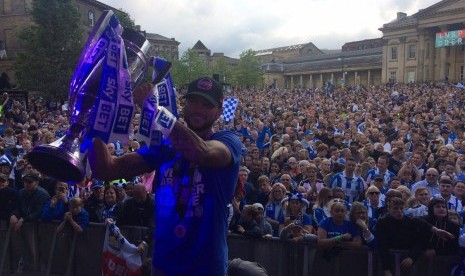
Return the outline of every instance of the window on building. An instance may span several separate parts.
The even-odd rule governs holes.
[[[460,69],[460,80],[463,81],[464,79],[464,66],[461,66]]]
[[[411,59],[415,59],[416,57],[416,45],[412,44],[408,46],[408,58]]]
[[[390,74],[390,80],[394,82],[398,81],[397,80],[397,76],[396,71],[391,71]]]
[[[397,60],[397,47],[391,47],[391,60]]]
[[[90,11],[89,9],[88,16],[88,22],[89,26],[94,26],[94,15],[93,11]]]

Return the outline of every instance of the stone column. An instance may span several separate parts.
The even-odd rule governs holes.
[[[441,47],[439,51],[439,79],[437,80],[441,81],[443,81],[446,79],[447,57],[447,47]],[[440,31],[443,32],[448,32],[447,25],[443,26],[440,26]]]
[[[430,43],[429,47],[428,70],[429,72],[428,81],[434,81],[435,79],[435,67],[436,57],[435,38],[435,31],[431,30],[430,29],[429,35],[429,39]]]
[[[324,74],[320,73],[320,82],[318,86],[321,87],[323,86],[323,75]]]
[[[309,79],[309,88],[313,89],[314,87],[313,82],[313,78],[312,74],[310,74]]]
[[[293,89],[294,87],[294,76],[292,75],[290,76],[291,80],[290,83],[290,87],[288,88]]]
[[[425,41],[425,35],[426,35],[424,30],[420,30],[419,33],[418,51],[417,58],[417,82],[424,82],[425,80],[424,68],[425,60],[425,46],[426,48]]]
[[[367,86],[370,86],[371,84],[371,70],[368,70],[367,77]]]
[[[331,73],[331,83],[334,83],[334,73]]]

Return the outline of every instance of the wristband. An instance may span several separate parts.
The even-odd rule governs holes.
[[[143,244],[146,248],[147,246],[147,244],[144,240],[140,242]]]
[[[337,244],[341,243],[342,239],[342,236],[340,235],[338,236],[337,236],[334,238]]]

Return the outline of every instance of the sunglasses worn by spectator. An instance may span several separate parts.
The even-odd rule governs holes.
[[[378,195],[381,193],[379,192],[370,192],[367,194],[372,195]]]
[[[439,176],[435,174],[426,174],[426,176],[433,177]]]

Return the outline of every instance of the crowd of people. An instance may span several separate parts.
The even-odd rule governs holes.
[[[242,159],[237,183],[228,216],[230,232],[258,238],[277,238],[296,241],[314,240],[329,259],[344,248],[357,249],[365,245],[380,251],[386,275],[394,268],[388,253],[393,248],[406,250],[401,262],[402,268],[409,269],[419,256],[460,255],[459,241],[462,234],[464,213],[462,201],[465,197],[465,97],[460,89],[448,84],[424,83],[424,84],[325,89],[238,89],[226,96],[240,99],[233,119],[229,122],[219,119],[213,126],[213,131],[228,130],[237,135],[242,143]],[[117,179],[105,182],[86,178],[81,183],[64,183],[40,174],[22,157],[36,145],[48,144],[64,135],[69,127],[65,105],[32,98],[28,106],[18,101],[5,99],[2,113],[3,129],[0,157],[0,219],[8,221],[18,232],[24,222],[60,220],[59,232],[67,227],[78,232],[84,231],[89,222],[104,222],[108,217],[116,220],[117,224],[143,226],[149,229],[139,245],[142,252],[151,240],[151,233],[155,226],[153,200],[155,172],[146,173],[132,179]],[[139,118],[136,114],[131,130],[129,144],[123,144],[117,141],[106,144],[111,155],[120,156],[139,150],[140,146],[136,139]],[[183,106],[186,100],[179,96],[178,105]]]

